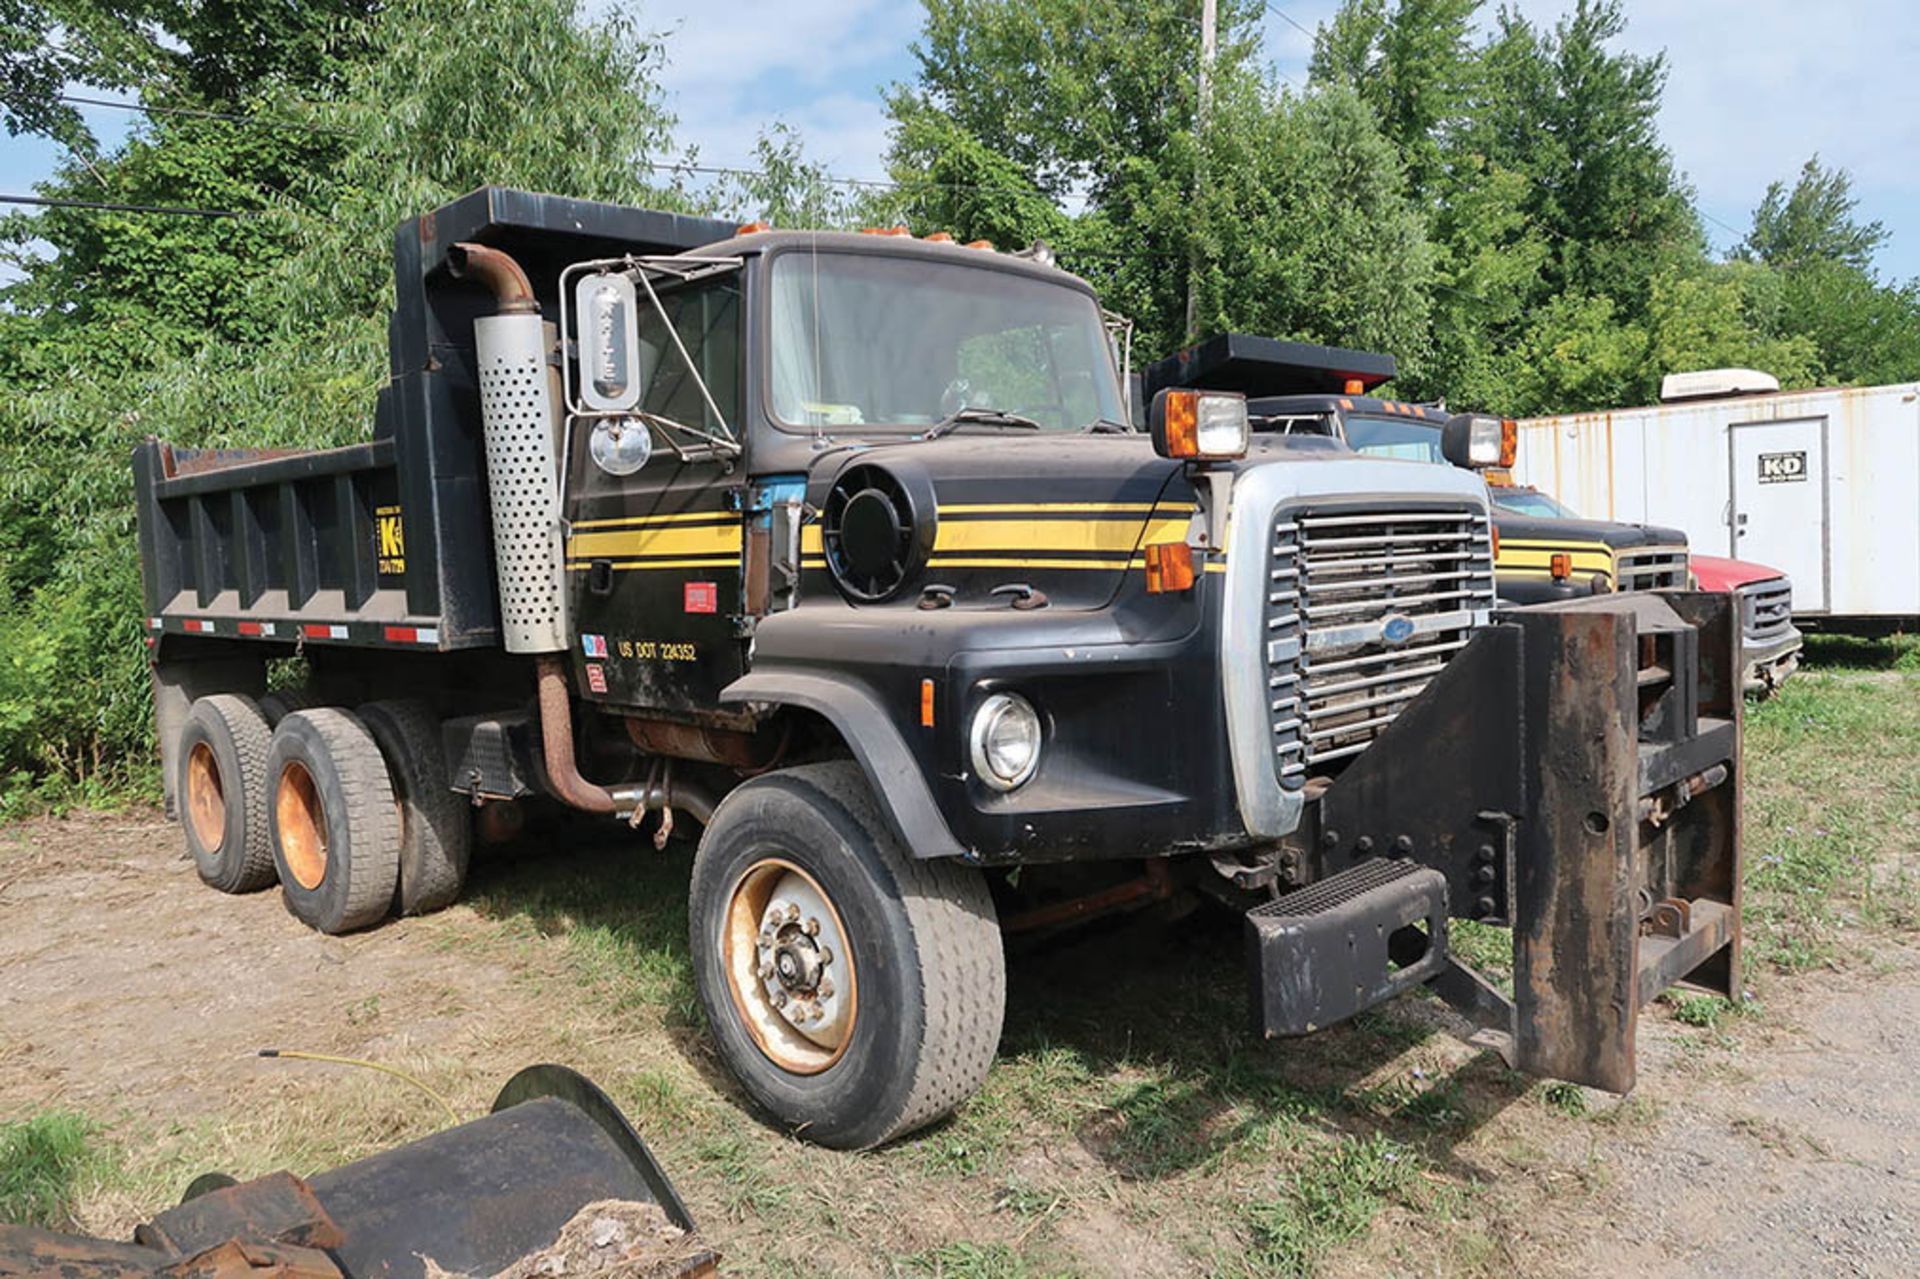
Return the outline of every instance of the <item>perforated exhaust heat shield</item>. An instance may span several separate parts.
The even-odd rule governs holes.
[[[502,639],[509,653],[548,653],[566,650],[563,538],[555,425],[558,390],[546,358],[548,342],[545,325],[537,314],[501,314],[474,321]]]

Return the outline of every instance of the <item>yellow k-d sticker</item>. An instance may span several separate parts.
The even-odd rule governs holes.
[[[381,575],[401,575],[405,570],[404,530],[401,506],[394,505],[375,508],[376,524],[377,572]]]

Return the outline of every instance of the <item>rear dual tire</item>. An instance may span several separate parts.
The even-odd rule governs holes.
[[[259,707],[249,698],[231,693],[198,698],[190,709],[178,742],[175,787],[176,803],[189,853],[203,882],[225,893],[243,893],[265,888],[275,880],[266,796],[271,730]]]
[[[398,879],[401,818],[387,767],[375,738],[358,718],[342,710],[323,708],[289,713],[275,730],[267,759],[272,854],[289,912],[324,934],[344,933],[379,922],[391,908]]]

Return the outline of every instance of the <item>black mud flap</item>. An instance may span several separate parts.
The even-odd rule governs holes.
[[[1384,852],[1430,869],[1445,882],[1453,916],[1512,926],[1514,975],[1511,999],[1452,955],[1440,955],[1428,984],[1463,1011],[1517,1069],[1618,1092],[1633,1087],[1637,1014],[1662,991],[1681,980],[1730,997],[1737,992],[1740,939],[1740,674],[1737,625],[1730,597],[1705,592],[1611,595],[1501,612],[1320,798],[1302,831],[1319,874],[1336,877]]]

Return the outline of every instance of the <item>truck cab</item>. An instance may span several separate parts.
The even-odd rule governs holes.
[[[731,228],[640,210],[486,189],[398,229],[392,374],[371,442],[329,452],[196,455],[149,441],[135,455],[157,719],[172,804],[202,878],[230,892],[278,884],[297,917],[332,932],[444,903],[458,887],[471,814],[553,801],[670,837],[677,816],[701,827],[689,870],[689,951],[717,1052],[760,1108],[827,1145],[867,1147],[939,1118],[980,1084],[998,1041],[1006,981],[1001,938],[1180,897],[1210,899],[1241,921],[1256,1033],[1307,1034],[1425,983],[1455,1005],[1517,1068],[1623,1091],[1632,1085],[1637,1010],[1677,979],[1737,990],[1739,704],[1731,604],[1721,595],[1610,596],[1504,611],[1495,593],[1492,508],[1473,471],[1360,452],[1330,432],[1255,430],[1245,394],[1170,370],[1136,430],[1105,314],[1089,284],[1042,261],[936,236]],[[1498,992],[1448,948],[1450,918],[1512,928],[1516,993]],[[263,696],[268,661],[299,653],[309,685]]]

